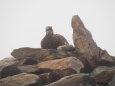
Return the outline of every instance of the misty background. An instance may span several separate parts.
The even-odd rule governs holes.
[[[41,48],[40,43],[42,39],[45,35],[45,27],[49,25],[53,27],[54,33],[63,35],[68,41],[69,43],[73,45],[73,41],[72,36],[73,31],[71,25],[71,20],[73,15],[79,15],[85,26],[91,33],[95,42],[97,43],[97,45],[103,49],[107,50],[109,54],[115,56],[115,52],[114,48],[115,44],[115,0],[0,0],[0,59],[6,58],[7,57],[11,57],[11,52],[15,49],[17,49],[22,47]]]

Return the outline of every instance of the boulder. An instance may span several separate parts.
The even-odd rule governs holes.
[[[0,60],[0,66],[1,68],[12,65],[13,64],[18,61],[13,57],[8,57],[10,58],[6,58],[2,60]]]
[[[45,55],[50,55],[50,52],[44,49],[36,48],[32,48],[27,47],[23,48],[15,49],[11,54],[13,57],[19,60],[26,58],[30,58],[28,57],[34,58],[38,56],[38,58],[41,57],[43,58],[47,56]]]
[[[19,74],[14,76],[1,79],[0,80],[0,86],[41,86],[40,78],[36,75],[35,74],[31,74],[21,73],[23,74]]]
[[[107,51],[105,50],[100,49],[100,56],[98,60],[98,65],[101,66],[115,66],[115,62],[114,57],[109,55]]]
[[[2,75],[1,76],[1,72],[4,67],[12,65],[16,62],[18,61],[14,58],[12,57],[8,57],[10,58],[6,58],[2,60],[0,60],[0,79]]]
[[[69,76],[66,76],[55,82],[48,85],[44,85],[47,86],[96,86],[96,82],[93,78],[89,77],[88,78],[88,74],[73,74]]]
[[[94,41],[91,34],[89,30],[86,29],[83,23],[79,17],[80,16],[77,15],[73,16],[71,24],[72,24],[73,32],[73,39],[75,47],[75,49],[80,58],[80,60],[84,63],[85,67],[89,66],[91,67],[87,67],[91,69],[88,70],[84,70],[87,72],[91,72],[97,65],[97,59],[99,56],[99,49],[95,42]]]
[[[16,75],[22,73],[21,69],[20,71],[16,66],[6,66],[8,67],[4,67],[1,72],[0,75],[1,73],[1,78],[4,78],[10,76]]]
[[[111,81],[109,82],[109,86],[115,86],[115,73]]]
[[[77,73],[80,73],[80,70],[84,67],[81,61],[74,57],[69,57],[67,58],[66,58],[55,60],[43,61],[45,62],[38,63],[38,65],[37,65],[41,72],[43,73],[47,73],[48,72],[52,73],[53,79],[53,81],[55,81],[65,76]]]
[[[36,48],[32,48],[27,47],[23,48],[15,49],[11,54],[13,57],[19,60],[25,59],[26,58],[30,58],[34,60],[32,61],[37,61],[38,62],[50,60],[63,58],[71,56],[76,56],[75,52],[71,52],[62,50],[50,49],[46,49]]]
[[[112,67],[100,66],[96,68],[95,68],[91,74],[91,75],[97,82],[104,83],[109,83],[112,79],[112,78],[115,73],[115,66]]]
[[[24,66],[8,66],[2,69],[1,74],[1,78],[4,78],[10,76],[16,75],[22,73],[29,73],[40,74],[40,71],[36,65],[26,65]]]

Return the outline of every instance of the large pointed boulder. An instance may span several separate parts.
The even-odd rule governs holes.
[[[71,24],[72,22],[73,34],[73,39],[76,51],[80,58],[84,64],[84,65],[88,66],[87,65],[91,67],[87,67],[91,69],[87,70],[85,71],[88,72],[89,72],[97,66],[97,60],[96,60],[99,56],[99,49],[95,42],[94,41],[91,34],[89,30],[86,29],[83,23],[79,17],[80,16],[77,15],[73,16],[72,20]]]

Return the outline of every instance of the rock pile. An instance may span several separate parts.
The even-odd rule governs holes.
[[[75,15],[72,19],[73,37],[75,48],[72,46],[62,46],[56,49],[50,49],[32,48],[26,47],[13,50],[11,54],[13,56],[12,58],[8,58],[0,61],[0,86],[115,86],[115,57],[109,55],[106,50],[103,50],[97,46],[97,45],[93,39],[91,33],[85,27],[79,16]]]

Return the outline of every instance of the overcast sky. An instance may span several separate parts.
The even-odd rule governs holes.
[[[17,49],[22,47],[41,48],[40,43],[41,39],[45,36],[45,27],[49,25],[53,27],[55,33],[63,35],[69,42],[71,44],[73,44],[72,35],[73,29],[72,31],[71,23],[71,19],[73,15],[79,15],[85,26],[92,34],[93,37],[98,46],[108,51],[110,55],[111,55],[115,56],[115,0],[0,0],[0,59],[2,59],[6,57],[11,57],[11,52],[15,49]]]

